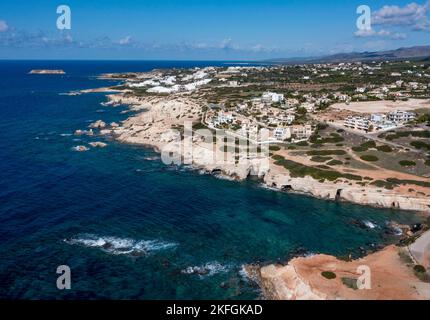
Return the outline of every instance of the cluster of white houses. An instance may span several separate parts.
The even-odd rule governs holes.
[[[369,117],[355,116],[350,116],[346,118],[344,122],[344,126],[348,128],[365,131],[367,132],[372,131],[389,130],[397,127],[398,126],[413,120],[416,118],[416,114],[411,112],[405,111],[396,110],[387,114],[373,114]]]

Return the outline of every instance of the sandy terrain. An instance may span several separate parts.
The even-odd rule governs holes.
[[[377,113],[386,113],[397,110],[406,111],[421,109],[425,108],[430,109],[430,100],[410,99],[407,101],[384,101],[362,102],[353,102],[349,104],[339,103],[332,105],[329,109],[352,111],[353,112],[366,114]]]
[[[362,259],[349,262],[342,261],[332,256],[320,255],[304,258],[298,258],[291,260],[287,266],[270,265],[261,269],[260,280],[263,291],[266,298],[276,300],[335,300],[339,299],[354,300],[425,300],[430,299],[430,283],[422,282],[413,272],[411,261],[408,256],[407,249],[394,246],[389,246],[383,250],[369,255]],[[366,266],[370,272],[370,289],[357,289],[357,279],[361,276],[363,271],[358,270],[358,266]],[[336,275],[336,279],[328,279],[322,276],[322,272],[332,272]]]
[[[401,180],[411,180],[429,182],[428,178],[406,173],[386,169],[365,161],[356,156],[349,148],[344,150],[348,152],[348,156],[375,169],[363,169],[353,168],[346,166],[341,166],[343,165],[333,167],[333,170],[345,173],[349,173],[361,176],[362,177],[370,177],[376,180],[385,180],[389,178],[395,178]],[[428,198],[426,195],[430,195],[430,188],[428,188],[416,185],[403,185],[393,189],[393,192],[396,192],[400,194],[405,194],[410,193],[409,190],[413,189],[412,195],[420,197]],[[294,155],[288,150],[283,150],[276,153],[281,155],[286,159],[309,166],[315,166],[319,164],[310,160],[310,157],[306,156]],[[416,193],[419,192],[426,194],[424,195]]]

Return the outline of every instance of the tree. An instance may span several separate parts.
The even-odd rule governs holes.
[[[302,107],[298,107],[297,110],[296,110],[299,115],[306,115],[307,113],[307,112],[306,108]]]

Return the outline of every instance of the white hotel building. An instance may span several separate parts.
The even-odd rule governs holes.
[[[349,116],[351,117],[347,117],[344,122],[344,126],[348,128],[360,130],[368,131],[371,124],[369,119],[364,118],[359,116],[353,117]]]
[[[415,113],[405,111],[401,111],[397,110],[399,111],[390,112],[388,115],[388,119],[396,123],[403,123],[411,121],[415,119],[416,115]]]

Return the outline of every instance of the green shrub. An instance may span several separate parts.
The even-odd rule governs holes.
[[[280,151],[281,149],[279,146],[273,145],[269,147],[269,150],[272,151]]]
[[[406,179],[402,180],[394,178],[389,178],[386,180],[390,183],[397,185],[402,185],[412,184],[424,187],[430,187],[430,182],[424,181],[412,180]]]
[[[426,272],[426,268],[424,266],[420,265],[416,265],[413,267],[414,271],[414,272],[419,273],[424,273]]]
[[[358,290],[357,279],[350,278],[344,277],[342,277],[341,280],[343,284],[349,288],[354,290]]]
[[[316,167],[312,167],[308,166],[286,159],[279,155],[275,155],[271,157],[275,160],[275,165],[282,166],[289,171],[292,177],[301,177],[310,176],[316,180],[324,180],[335,181],[340,178],[344,178],[349,179],[361,181],[359,180],[363,179],[359,176],[347,174],[343,174],[334,170],[324,170]]]
[[[367,149],[360,146],[354,146],[356,147],[352,147],[352,150],[356,152],[363,152],[367,151]]]
[[[376,148],[376,143],[373,141],[368,141],[364,143],[363,143],[359,146],[353,147],[352,150],[356,152],[364,152],[371,148]]]
[[[351,174],[345,173],[347,174],[343,174],[343,176],[341,176],[349,180],[361,181],[364,179],[360,176]]]
[[[325,271],[321,272],[321,275],[325,278],[329,280],[335,279],[336,278],[336,274],[332,272],[328,271]]]
[[[384,188],[390,190],[392,190],[395,186],[395,185],[389,182],[382,180],[376,180],[371,183],[371,185],[373,185],[379,188]]]
[[[425,149],[430,150],[430,144],[428,144],[422,141],[414,141],[410,143],[410,145],[417,149]]]
[[[304,147],[309,145],[307,141],[302,141],[295,144],[298,146],[303,146]]]
[[[311,161],[316,162],[323,163],[321,162],[326,162],[330,160],[332,160],[332,158],[330,157],[319,156],[315,156],[311,158]]]
[[[393,151],[393,150],[390,146],[386,145],[381,145],[383,146],[378,146],[375,148],[379,151],[389,153]]]
[[[338,165],[342,165],[343,163],[342,161],[336,160],[334,159],[327,163],[327,165],[332,166]]]
[[[375,162],[379,160],[378,157],[377,157],[373,155],[364,155],[360,157],[363,160],[369,162]]]
[[[328,126],[327,124],[323,123],[318,123],[317,126],[317,130],[323,130],[327,128]]]
[[[307,155],[312,156],[321,156],[338,155],[344,155],[347,153],[343,150],[313,150],[307,152]]]
[[[409,167],[416,166],[416,163],[413,161],[405,160],[401,160],[403,161],[399,161],[399,164],[403,167]]]
[[[372,148],[376,148],[376,144],[375,141],[371,140],[373,141],[368,141],[360,145],[363,147],[368,149]]]
[[[390,141],[403,137],[408,137],[410,136],[420,138],[430,138],[430,131],[426,130],[424,131],[404,131],[392,133],[385,136],[385,139]]]

